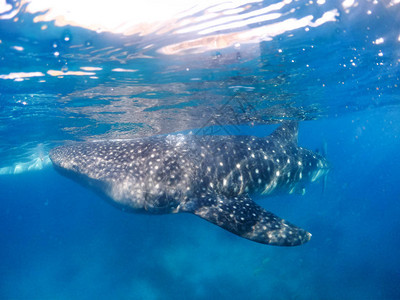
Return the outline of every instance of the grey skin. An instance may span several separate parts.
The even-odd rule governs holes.
[[[301,191],[308,182],[316,180],[328,171],[327,161],[320,155],[297,146],[298,122],[286,121],[268,137],[238,136],[221,136],[171,135],[128,140],[94,141],[61,146],[51,150],[50,157],[56,169],[62,173],[99,192],[123,210],[153,213],[167,213],[188,212],[199,216],[239,236],[264,244],[284,246],[293,246],[302,244],[310,240],[311,234],[267,211],[252,200],[250,196],[269,195],[279,192],[288,192]]]

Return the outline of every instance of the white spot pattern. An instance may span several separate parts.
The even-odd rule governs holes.
[[[270,194],[277,190],[285,189],[291,191],[296,189],[297,182],[313,181],[325,174],[327,169],[327,163],[321,156],[299,147],[292,143],[290,134],[294,130],[285,130],[284,125],[282,131],[277,130],[270,139],[238,136],[221,136],[215,137],[186,135],[172,135],[124,141],[107,141],[80,143],[56,148],[49,154],[54,164],[59,169],[63,169],[73,175],[77,173],[91,180],[110,198],[121,206],[128,209],[142,209],[152,212],[174,212],[182,210],[192,211],[224,228],[251,239],[266,243],[294,245],[309,239],[309,234],[287,223],[257,206],[248,198],[239,198],[248,194]],[[243,224],[254,224],[250,227],[220,223],[218,215],[227,213],[226,218],[232,219],[232,223],[243,221]],[[196,203],[197,199],[207,199],[207,204]],[[222,195],[229,195],[237,200],[225,199]],[[229,208],[229,201],[237,203]],[[219,196],[218,204],[213,204]],[[235,232],[238,228],[242,228],[240,232]]]

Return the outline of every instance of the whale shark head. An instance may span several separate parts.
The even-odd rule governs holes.
[[[183,173],[188,174],[193,167],[189,159],[183,164],[184,160],[178,161],[176,156],[179,150],[176,145],[172,145],[163,137],[152,137],[147,139],[125,140],[113,140],[76,143],[60,146],[50,151],[50,157],[57,171],[70,178],[84,185],[93,189],[101,195],[106,197],[111,203],[124,210],[141,212],[166,213],[174,210],[181,200],[179,196],[180,191],[190,184],[187,180],[183,180]]]

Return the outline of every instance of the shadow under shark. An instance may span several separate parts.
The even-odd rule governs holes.
[[[50,157],[57,170],[83,184],[95,189],[124,210],[154,213],[167,213],[188,212],[199,216],[237,235],[259,243],[282,246],[294,246],[302,244],[310,240],[311,234],[267,211],[252,200],[251,195],[268,195],[278,192],[292,192],[303,189],[305,184],[321,177],[328,172],[328,162],[320,155],[297,146],[298,123],[294,121],[286,121],[268,137],[238,136],[228,136],[170,135],[128,140],[94,141],[61,146],[51,150]]]

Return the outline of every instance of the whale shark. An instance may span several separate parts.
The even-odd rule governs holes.
[[[192,213],[241,237],[260,243],[281,246],[293,246],[300,245],[310,240],[311,234],[268,211],[253,201],[251,197],[264,196],[285,192],[302,192],[306,184],[314,181],[326,174],[329,169],[327,160],[321,155],[298,146],[298,121],[284,121],[271,135],[263,137],[232,135],[213,135],[173,134],[126,140],[113,140],[80,142],[59,146],[51,150],[49,155],[56,169],[63,174],[98,192],[113,204],[126,211],[158,214],[165,213]]]

